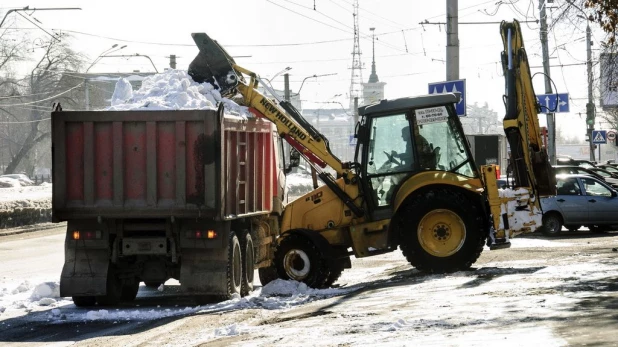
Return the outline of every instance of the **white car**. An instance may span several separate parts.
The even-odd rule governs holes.
[[[27,186],[34,185],[34,181],[31,180],[27,175],[23,174],[5,174],[7,175],[2,175],[1,174],[0,179],[6,178],[4,179],[10,179],[17,180],[21,186]]]

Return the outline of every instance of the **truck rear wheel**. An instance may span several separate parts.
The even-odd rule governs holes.
[[[122,289],[121,298],[122,301],[131,301],[135,300],[139,290],[139,285],[140,281],[138,279],[134,278],[131,282],[127,282],[122,285]]]
[[[227,299],[231,298],[235,294],[241,294],[242,278],[242,263],[241,246],[235,232],[231,231],[229,238],[229,243],[227,265]]]
[[[249,294],[253,291],[254,273],[254,266],[255,258],[253,244],[251,235],[247,230],[241,233],[240,243],[242,259],[242,274],[241,295],[245,296]]]
[[[75,306],[80,307],[87,307],[94,306],[96,302],[96,298],[93,296],[73,296],[72,298],[75,305]]]
[[[122,283],[118,277],[115,268],[110,264],[107,276],[106,287],[106,295],[102,296],[97,296],[96,299],[97,303],[102,306],[111,306],[116,305],[120,302],[122,298],[123,288]]]
[[[143,283],[146,285],[144,286],[151,288],[155,288],[155,289],[159,287],[164,282],[152,281],[147,281]]]
[[[451,272],[469,268],[480,256],[487,235],[483,230],[483,225],[480,207],[460,192],[447,189],[436,189],[427,191],[414,197],[407,205],[403,207],[400,228],[401,249],[408,262],[419,270],[432,273],[440,273]]]
[[[325,287],[330,274],[329,268],[318,247],[310,240],[300,235],[292,234],[283,238],[279,245],[275,254],[275,261],[279,277],[283,279],[289,279],[305,283],[307,286],[320,289]]]

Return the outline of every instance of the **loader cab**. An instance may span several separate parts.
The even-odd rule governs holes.
[[[374,219],[388,218],[392,212],[392,203],[401,185],[411,177],[427,172],[441,172],[448,171],[471,178],[478,178],[478,171],[474,163],[458,117],[453,104],[459,99],[455,94],[441,94],[391,100],[384,100],[379,103],[359,108],[359,114],[363,117],[357,129],[357,142],[356,161],[360,163],[363,189],[368,197],[367,202],[369,210],[374,212]]]

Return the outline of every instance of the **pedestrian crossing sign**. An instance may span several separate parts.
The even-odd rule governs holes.
[[[606,130],[593,130],[592,133],[592,143],[595,144],[606,144],[607,142]]]

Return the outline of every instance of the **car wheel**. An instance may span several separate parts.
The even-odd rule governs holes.
[[[548,236],[556,236],[560,234],[562,227],[562,220],[560,216],[556,213],[550,213],[543,216],[543,227],[544,225],[543,233]]]

